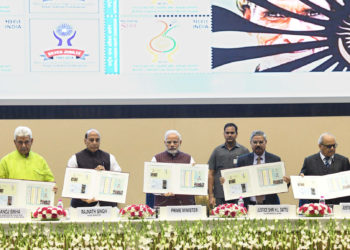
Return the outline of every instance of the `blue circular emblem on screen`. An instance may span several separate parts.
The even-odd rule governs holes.
[[[70,36],[73,32],[73,27],[71,25],[64,23],[60,25],[56,28],[56,30],[57,34],[61,36]]]

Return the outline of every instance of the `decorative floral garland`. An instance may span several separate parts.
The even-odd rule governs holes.
[[[236,217],[243,216],[247,214],[247,210],[245,207],[239,206],[236,204],[221,204],[213,209],[211,213],[214,215],[221,217],[233,218]]]
[[[322,217],[326,215],[330,215],[332,213],[332,209],[330,207],[325,204],[319,203],[308,203],[310,204],[305,204],[298,209],[298,214],[310,217]]]
[[[37,219],[46,220],[58,220],[67,216],[67,215],[66,211],[62,208],[60,207],[56,207],[48,206],[46,207],[41,207],[37,208],[35,212],[33,214],[33,218]]]
[[[154,210],[149,207],[148,205],[142,204],[137,205],[133,204],[121,209],[120,210],[119,212],[121,216],[126,217],[130,219],[137,219],[146,218],[150,217],[154,215]]]

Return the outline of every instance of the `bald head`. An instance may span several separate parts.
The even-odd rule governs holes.
[[[335,154],[337,145],[335,136],[327,132],[322,134],[321,135],[318,141],[320,152],[326,157],[331,157]]]

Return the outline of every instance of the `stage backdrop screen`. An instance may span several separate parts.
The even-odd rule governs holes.
[[[56,105],[181,104],[218,104],[350,102],[349,74],[350,66],[350,1],[344,0],[148,0],[0,0],[0,105]]]

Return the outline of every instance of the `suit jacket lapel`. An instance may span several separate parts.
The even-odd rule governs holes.
[[[321,166],[325,166],[325,165],[320,155],[321,154],[318,154],[316,160],[317,165]]]
[[[270,157],[269,153],[265,151],[265,163],[270,163],[271,160]]]
[[[249,160],[248,165],[253,165],[254,163],[254,153],[250,153],[249,156]]]

